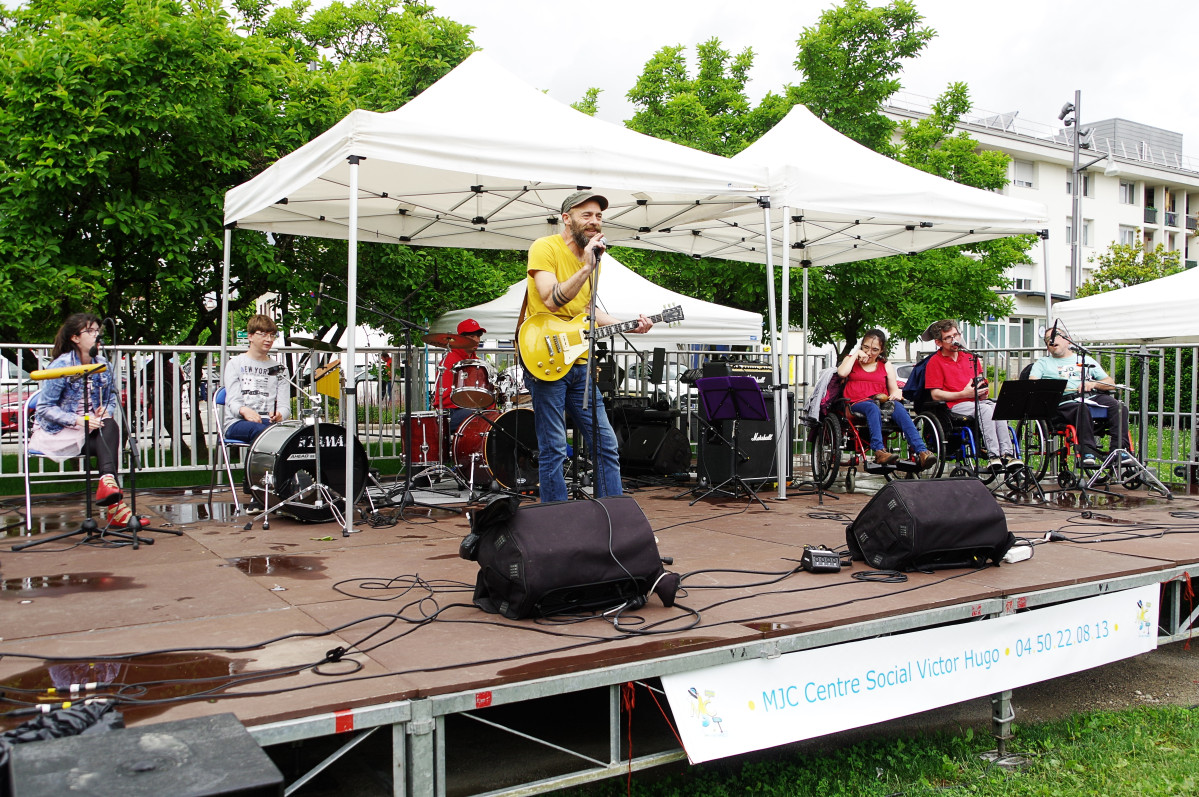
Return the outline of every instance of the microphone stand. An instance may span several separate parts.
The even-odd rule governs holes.
[[[417,506],[448,511],[460,514],[464,513],[463,509],[436,504],[417,502],[412,496],[412,484],[414,477],[412,470],[411,411],[413,389],[413,354],[414,348],[413,333],[428,333],[428,328],[381,310],[371,301],[364,306],[359,307],[398,324],[405,329],[405,349],[404,409],[401,433],[401,439],[404,451],[404,466],[405,480],[399,503],[402,518],[405,506]],[[322,293],[321,296],[348,306],[348,302],[340,298]],[[468,487],[457,475],[447,469],[461,487]],[[395,501],[393,493],[387,493],[388,500]],[[437,434],[441,435],[441,426],[439,422]],[[352,375],[354,365],[350,363],[349,367]]]
[[[1112,448],[1098,469],[1086,480],[1079,479],[1082,490],[1082,500],[1086,501],[1086,489],[1092,489],[1102,474],[1107,470],[1118,481],[1127,483],[1138,478],[1152,489],[1156,490],[1168,499],[1173,499],[1172,493],[1157,479],[1155,475],[1126,448],[1127,440],[1115,440],[1114,435]],[[1085,407],[1086,387],[1086,376],[1088,369],[1094,367],[1086,363],[1088,356],[1096,360],[1086,347],[1071,341],[1071,348],[1077,353],[1080,370],[1080,382],[1078,399],[1080,403],[1079,420],[1083,418],[1082,408]],[[1124,475],[1125,469],[1131,469],[1134,475]],[[1089,421],[1089,410],[1086,415]]]
[[[130,495],[130,505],[131,513],[126,522],[125,531],[132,537],[132,546],[136,551],[142,541],[153,545],[153,539],[139,538],[137,532],[144,531],[170,534],[176,536],[183,536],[183,531],[156,527],[142,527],[137,511],[137,473],[140,468],[140,452],[134,427],[130,422],[126,407],[118,400],[118,407],[124,427],[128,431],[126,439],[130,454],[129,469]],[[113,369],[113,390],[121,383],[119,366]],[[111,319],[104,319],[112,331],[114,346],[116,342],[116,328]],[[162,369],[156,368],[156,373],[161,373]],[[104,434],[103,424],[99,433]]]

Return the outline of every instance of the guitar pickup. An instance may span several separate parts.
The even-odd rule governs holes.
[[[555,352],[554,342],[555,336],[551,335],[544,336],[544,339],[546,348],[552,356]]]
[[[560,353],[564,352],[570,343],[568,333],[560,333],[554,336],[557,347],[557,351]]]

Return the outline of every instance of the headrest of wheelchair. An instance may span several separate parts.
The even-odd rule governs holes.
[[[940,321],[935,321],[927,327],[920,337],[922,341],[928,342],[933,341],[936,337],[936,333],[934,332],[934,328]]]

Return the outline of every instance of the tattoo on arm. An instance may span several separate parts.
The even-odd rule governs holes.
[[[551,296],[556,306],[560,308],[565,306],[569,301],[562,290],[559,282],[559,284],[554,285]]]

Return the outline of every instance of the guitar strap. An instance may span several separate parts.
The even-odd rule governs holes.
[[[520,329],[526,319],[528,303],[528,281],[526,277],[526,289],[523,298],[521,308],[519,312],[514,337],[515,344],[514,348],[515,352],[515,360],[517,365],[523,366],[522,358],[520,353],[519,336]]]

